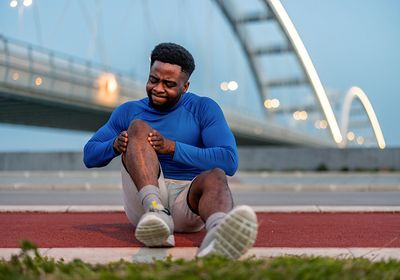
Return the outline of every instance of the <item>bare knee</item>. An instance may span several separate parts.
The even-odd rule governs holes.
[[[147,136],[150,131],[152,130],[151,126],[146,123],[145,121],[139,120],[133,120],[130,124],[128,130],[127,129],[128,135],[128,137]]]
[[[145,122],[141,120],[133,120],[130,124],[128,130],[127,129],[128,137],[129,141],[128,142],[127,151],[125,156],[123,156],[123,160],[128,157],[131,158],[132,156],[135,157],[138,155],[138,150],[141,150],[141,152],[151,153],[155,153],[153,148],[151,146],[147,141],[148,135],[152,130],[152,127]]]
[[[227,180],[226,176],[225,171],[220,168],[214,168],[214,169],[207,171],[209,172],[209,176],[208,176],[210,180],[214,181],[218,181],[226,184]]]
[[[223,188],[227,187],[227,178],[225,173],[223,169],[217,168],[215,168],[210,170],[206,171],[201,174],[201,183],[199,182],[201,186],[203,189],[208,188],[218,189],[219,187],[223,187]]]
[[[233,202],[232,196],[227,182],[227,178],[224,171],[219,168],[215,168],[204,172],[197,177],[190,188],[188,200],[190,208],[196,213],[200,215],[204,221],[213,213],[218,212],[228,212],[232,208]]]

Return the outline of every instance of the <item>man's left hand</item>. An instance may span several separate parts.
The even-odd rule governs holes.
[[[153,131],[149,133],[148,138],[147,140],[157,153],[164,154],[168,154],[173,155],[175,151],[175,141],[170,140],[165,137],[162,135],[156,130],[151,130]]]

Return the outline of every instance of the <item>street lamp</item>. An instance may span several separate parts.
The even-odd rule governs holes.
[[[18,3],[17,0],[13,0],[11,1],[10,2],[10,7],[13,8],[17,7]]]
[[[32,4],[32,0],[24,0],[23,3],[24,6],[27,7],[31,6]]]

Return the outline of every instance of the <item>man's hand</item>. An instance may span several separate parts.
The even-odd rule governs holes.
[[[127,149],[128,141],[128,135],[127,131],[122,131],[119,135],[115,140],[113,146],[115,151],[116,151],[119,153],[125,153]]]
[[[149,133],[148,137],[148,141],[157,153],[164,154],[168,154],[173,155],[175,151],[175,142],[166,138],[157,131],[155,130],[151,130],[153,131]]]

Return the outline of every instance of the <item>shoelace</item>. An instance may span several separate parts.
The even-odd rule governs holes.
[[[150,207],[149,212],[163,212],[168,215],[170,216],[171,214],[168,208],[166,208],[161,205],[157,204],[157,202],[156,201],[152,201],[152,206]]]
[[[168,215],[170,216],[171,214],[168,208],[158,209],[151,208],[150,207],[149,212],[163,212]]]

